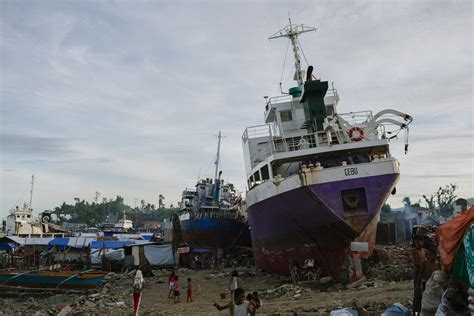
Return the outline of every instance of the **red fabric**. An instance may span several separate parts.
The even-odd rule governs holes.
[[[138,314],[139,306],[141,302],[141,292],[135,292],[133,293],[134,303],[134,316],[137,316]]]
[[[438,227],[436,231],[436,237],[441,258],[442,264],[450,270],[454,262],[454,259],[459,247],[460,243],[464,236],[467,229],[474,220],[474,205],[470,209],[466,210],[454,218]]]
[[[187,290],[187,298],[192,298],[192,290]]]

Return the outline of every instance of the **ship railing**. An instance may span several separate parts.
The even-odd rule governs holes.
[[[225,219],[240,220],[244,222],[245,218],[241,213],[236,210],[229,210],[221,211],[223,210],[218,211],[214,210],[205,210],[195,211],[185,210],[187,211],[178,212],[178,216],[185,213],[189,213],[191,218],[194,219]]]
[[[269,137],[272,135],[271,130],[271,126],[268,124],[263,124],[265,125],[260,125],[248,127],[245,130],[242,136],[243,141],[245,142],[249,139],[259,138],[264,137]]]
[[[264,116],[266,118],[269,111],[271,111],[273,107],[279,104],[293,101],[293,97],[290,95],[281,95],[283,96],[279,96],[271,97],[269,98],[265,107]]]
[[[358,112],[353,112],[338,114],[339,116],[350,124],[353,125],[362,125],[367,123],[373,118],[372,111],[356,111]]]

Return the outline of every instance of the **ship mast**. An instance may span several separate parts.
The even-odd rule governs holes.
[[[218,172],[219,163],[220,155],[220,145],[222,136],[220,130],[218,136],[218,145],[216,158],[215,163],[216,167],[215,168],[215,178],[214,176],[215,183],[217,182]]]
[[[33,191],[34,179],[35,177],[33,173],[32,178],[31,185],[30,196],[29,207],[29,211],[32,211],[32,203]]]
[[[304,82],[303,78],[304,74],[301,68],[301,63],[299,53],[298,51],[300,50],[298,39],[298,35],[308,32],[316,31],[317,29],[313,27],[309,27],[302,25],[304,24],[298,25],[291,23],[291,18],[288,18],[290,24],[281,30],[269,37],[269,40],[279,38],[285,37],[289,38],[293,47],[293,50],[295,62],[295,73],[294,80],[298,81],[298,86],[302,86]]]

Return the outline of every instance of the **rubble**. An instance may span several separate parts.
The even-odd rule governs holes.
[[[270,289],[265,292],[264,291],[261,295],[262,298],[267,298],[271,299],[285,297],[293,297],[294,299],[298,299],[302,297],[304,293],[311,292],[311,289],[298,286],[290,284],[284,284],[274,289]]]
[[[409,280],[413,277],[412,272],[413,274],[410,252],[410,247],[408,243],[401,244],[393,245],[376,246],[374,253],[367,263],[367,266],[365,274],[371,280],[397,281]]]

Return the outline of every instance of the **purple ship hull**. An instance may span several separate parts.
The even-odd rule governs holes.
[[[345,252],[351,241],[361,241],[369,243],[369,251],[366,255],[370,254],[374,247],[377,222],[381,208],[393,189],[399,177],[399,173],[394,173],[304,186],[282,193],[249,206],[249,218],[251,229],[251,234],[256,266],[266,271],[289,274],[289,260],[296,259],[301,266],[306,259],[313,258],[322,269],[323,274],[331,275],[338,279],[345,256]],[[358,206],[352,209],[348,207],[343,197],[347,192],[357,196]]]

